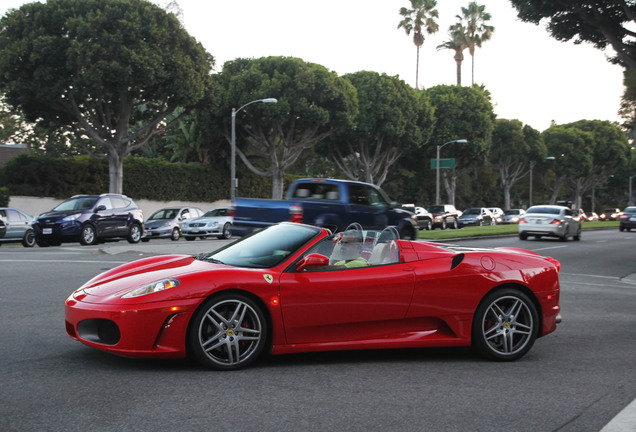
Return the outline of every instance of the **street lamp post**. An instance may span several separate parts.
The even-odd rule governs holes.
[[[231,119],[231,172],[230,193],[230,197],[232,201],[236,198],[236,192],[238,184],[236,177],[236,139],[235,124],[236,114],[248,105],[259,102],[266,103],[277,103],[277,99],[273,98],[265,98],[251,101],[243,105],[237,109],[232,108]]]
[[[454,140],[447,142],[440,146],[440,145],[437,146],[436,163],[436,199],[435,203],[438,204],[440,203],[440,192],[439,188],[440,178],[440,150],[445,146],[452,143],[459,143],[463,144],[467,143],[467,139],[460,139],[458,140]]]

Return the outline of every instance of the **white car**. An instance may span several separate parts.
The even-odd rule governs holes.
[[[491,211],[494,216],[497,224],[498,224],[502,223],[504,214],[505,214],[503,210],[501,208],[495,207],[491,207],[487,209]]]
[[[211,236],[215,236],[221,239],[229,239],[232,234],[231,230],[233,219],[229,214],[229,208],[217,208],[209,211],[199,218],[189,221],[182,226],[182,235],[186,240],[190,241],[194,240],[198,237],[202,239]]]
[[[141,240],[146,243],[152,238],[169,238],[174,241],[178,241],[180,237],[183,225],[187,221],[199,217],[203,214],[202,210],[196,207],[167,207],[159,210],[153,213],[145,222],[145,234]]]
[[[518,235],[521,240],[526,240],[529,236],[533,236],[538,239],[543,236],[556,237],[563,241],[567,241],[569,236],[578,241],[581,237],[581,224],[577,217],[579,214],[567,207],[554,205],[538,205],[529,208],[523,218],[520,219],[518,227]]]

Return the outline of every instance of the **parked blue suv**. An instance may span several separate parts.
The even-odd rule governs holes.
[[[129,197],[118,194],[104,194],[100,195],[77,195],[61,203],[50,211],[37,216],[32,225],[35,235],[36,243],[42,247],[59,245],[64,242],[78,241],[83,245],[90,245],[107,240],[125,238],[131,243],[136,243],[140,241],[144,230],[143,223],[143,212]]]

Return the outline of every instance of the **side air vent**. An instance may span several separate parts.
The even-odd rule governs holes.
[[[464,252],[453,257],[451,268],[451,270],[455,268],[463,261],[465,255]]]

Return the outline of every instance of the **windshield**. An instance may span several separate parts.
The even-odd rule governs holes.
[[[558,207],[532,207],[527,210],[528,215],[529,214],[535,213],[548,214],[559,214],[560,212],[560,208]]]
[[[162,209],[157,211],[150,216],[149,220],[156,220],[163,219],[167,220],[176,218],[179,209]]]
[[[214,209],[207,212],[202,216],[204,217],[210,217],[227,216],[227,209]]]
[[[99,197],[75,197],[77,198],[72,198],[61,203],[52,210],[55,211],[67,211],[71,210],[74,211],[91,209],[94,205],[98,198]]]
[[[312,227],[289,223],[283,223],[266,228],[214,252],[197,256],[197,259],[215,262],[232,266],[251,268],[269,268],[278,265],[286,258],[298,250],[310,240],[319,234],[322,230]]]
[[[444,211],[444,206],[429,206],[428,208],[427,206],[427,211],[431,213],[443,213]]]
[[[520,213],[520,211],[518,210],[506,210],[505,213],[507,215],[519,215]]]
[[[477,208],[468,208],[470,209],[466,209],[463,213],[463,215],[476,215],[481,214],[481,209]]]

